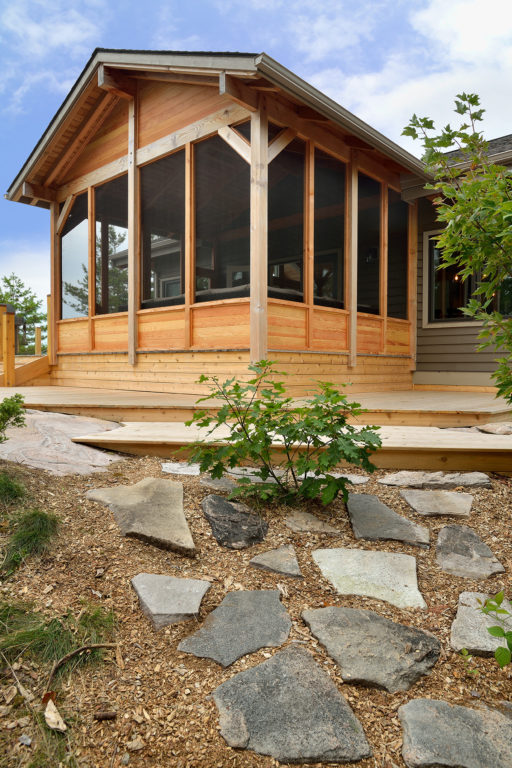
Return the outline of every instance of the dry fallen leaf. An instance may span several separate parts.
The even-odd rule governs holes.
[[[16,686],[12,685],[11,684],[3,693],[4,699],[6,703],[6,704],[10,704],[10,702],[14,699],[18,692]]]
[[[60,732],[64,732],[68,729],[62,718],[57,708],[52,700],[48,700],[44,715],[45,716],[45,720],[49,728]]]

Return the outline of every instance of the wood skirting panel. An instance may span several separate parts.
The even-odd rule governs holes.
[[[396,319],[388,317],[386,323],[385,351],[389,354],[409,354],[410,344],[410,322]]]
[[[358,353],[364,353],[377,354],[383,352],[383,318],[379,316],[371,316],[362,314],[358,314],[357,321],[357,349]]]
[[[339,352],[348,350],[348,312],[341,310],[331,310],[318,307],[314,307],[312,314],[311,345],[313,350],[330,350]]]
[[[138,346],[140,350],[163,349],[182,349],[186,346],[185,341],[185,311],[184,306],[154,310],[143,310],[138,313]]]
[[[298,350],[305,349],[307,345],[307,307],[301,304],[268,299],[268,345],[269,349]]]
[[[62,185],[72,180],[91,172],[127,154],[128,134],[128,106],[126,101],[121,101],[115,108],[92,139],[86,145],[76,161],[60,182]]]
[[[221,304],[215,304],[195,305],[190,309],[192,330],[192,346],[204,349],[229,348],[240,348],[249,347],[250,341],[250,307],[249,298]]]
[[[151,143],[215,112],[233,103],[227,96],[221,96],[217,89],[204,86],[173,84],[157,81],[140,83],[139,91],[138,136],[137,146],[142,147]]]
[[[59,352],[85,352],[89,351],[89,322],[87,318],[79,318],[81,319],[63,320],[58,322],[57,327],[57,335],[58,337],[57,348]]]

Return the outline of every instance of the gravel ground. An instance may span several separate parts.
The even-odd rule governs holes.
[[[419,518],[400,497],[398,489],[378,485],[377,479],[386,473],[378,470],[367,485],[354,487],[354,492],[373,493],[400,513],[430,528],[434,544],[440,527],[451,521],[470,525],[491,548],[507,570],[481,583],[441,573],[435,563],[435,546],[428,550],[393,542],[356,542],[343,503],[338,500],[326,511],[312,503],[304,506],[341,529],[339,537],[293,533],[284,525],[285,507],[261,509],[270,526],[265,542],[238,552],[219,547],[202,513],[200,502],[210,492],[195,478],[171,476],[162,473],[159,459],[141,456],[120,461],[104,473],[86,477],[53,477],[47,473],[0,462],[0,471],[7,470],[25,483],[29,492],[28,504],[56,513],[63,522],[56,543],[45,557],[29,560],[12,579],[0,586],[2,598],[28,600],[49,616],[81,611],[84,600],[113,608],[118,618],[117,640],[122,653],[107,655],[104,664],[73,671],[62,679],[57,705],[70,724],[70,749],[80,767],[109,768],[127,764],[136,768],[196,768],[268,768],[279,763],[271,758],[228,748],[220,735],[216,708],[209,695],[217,686],[237,672],[260,663],[278,649],[262,650],[244,657],[225,670],[212,661],[177,652],[177,643],[197,629],[197,622],[186,622],[155,632],[139,608],[129,580],[140,571],[207,579],[213,583],[202,603],[199,622],[220,603],[228,590],[280,588],[293,624],[288,642],[304,643],[342,691],[361,722],[375,755],[357,764],[363,768],[403,768],[401,730],[397,715],[397,707],[416,697],[438,698],[467,706],[495,705],[512,697],[512,667],[500,670],[493,659],[475,658],[470,666],[449,648],[449,635],[460,592],[467,590],[494,593],[504,588],[511,593],[512,548],[511,543],[512,479],[492,475],[492,489],[475,489],[472,517],[462,521],[444,518]],[[407,692],[393,694],[369,687],[344,684],[337,668],[300,618],[302,610],[330,605],[371,608],[387,618],[434,632],[442,642],[441,658],[429,676],[424,677]],[[85,499],[88,488],[134,483],[150,475],[183,482],[186,513],[199,553],[194,560],[122,537],[108,508]],[[427,604],[427,610],[402,610],[375,599],[339,596],[321,574],[311,558],[311,551],[319,547],[353,547],[411,554],[417,557],[419,587]],[[291,579],[247,566],[252,556],[287,543],[294,544],[304,580]],[[0,708],[0,728],[8,726],[0,743],[7,745],[7,766],[27,766],[30,761],[30,749],[17,743],[22,732],[30,734],[32,726],[13,725],[16,715],[6,706]],[[22,663],[17,673],[22,683],[35,695],[33,706],[37,708],[49,672]],[[116,710],[116,720],[96,722],[93,715],[99,710]],[[4,668],[0,682],[0,698],[12,681]]]

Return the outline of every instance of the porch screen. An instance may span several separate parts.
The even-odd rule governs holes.
[[[381,183],[359,172],[358,177],[358,274],[357,282],[358,300],[358,312],[376,314],[380,314],[380,293],[379,289],[380,273],[380,225]]]
[[[185,191],[185,151],[181,150],[175,153],[143,167],[140,172],[141,232],[142,263],[141,268],[141,298],[143,307],[151,307],[184,303]]]
[[[340,161],[318,149],[315,149],[314,184],[315,201],[314,206],[314,304],[342,308],[344,304],[343,293],[344,279],[344,219],[345,197],[345,165]]]
[[[196,247],[195,301],[200,302],[250,296],[250,166],[219,135],[194,144]]]
[[[388,276],[387,297],[388,309],[387,314],[391,317],[402,319],[407,319],[408,247],[408,204],[402,201],[400,194],[392,189],[388,189]]]
[[[95,299],[96,315],[128,311],[128,195],[127,176],[126,174],[95,188],[96,252]]]
[[[64,225],[60,238],[61,270],[61,319],[65,319],[88,316],[88,204],[87,193],[82,193],[76,198]]]
[[[303,264],[305,143],[296,138],[282,151],[277,156],[268,166],[268,293],[270,297],[303,302]]]

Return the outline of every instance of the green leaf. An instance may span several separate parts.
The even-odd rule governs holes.
[[[505,632],[503,628],[499,626],[495,626],[491,627],[487,628],[488,633],[494,637],[503,637],[505,636]]]
[[[506,648],[499,646],[501,647],[497,648],[494,654],[496,659],[501,669],[511,663],[512,655],[510,650]]]

